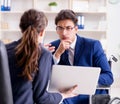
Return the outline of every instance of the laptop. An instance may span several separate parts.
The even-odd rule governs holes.
[[[90,67],[78,66],[74,66],[58,65],[53,65],[52,69],[52,73],[48,89],[49,92],[55,92],[60,90],[58,89],[62,89],[66,88],[64,89],[70,88],[75,85],[79,85],[78,86],[75,90],[74,93],[79,94],[84,94],[91,95],[95,93],[98,82],[99,77],[100,73],[100,69],[101,70],[99,67]]]

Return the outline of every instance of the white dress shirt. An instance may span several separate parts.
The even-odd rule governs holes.
[[[76,39],[78,37],[75,37],[75,39],[70,46],[70,48],[68,50],[68,54],[69,58],[68,58],[71,65],[73,65],[74,61],[74,53],[75,49]]]

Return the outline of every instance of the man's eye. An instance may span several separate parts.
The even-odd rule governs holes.
[[[71,30],[71,27],[66,27],[67,30]]]
[[[61,30],[65,28],[61,27],[59,27],[60,30],[61,28]]]

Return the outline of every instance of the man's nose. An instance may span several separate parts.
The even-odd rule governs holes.
[[[67,35],[67,31],[68,30],[64,29],[63,28],[62,35]]]

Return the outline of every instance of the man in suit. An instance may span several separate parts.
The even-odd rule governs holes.
[[[50,51],[54,49],[53,56],[56,63],[56,64],[65,65],[83,66],[100,67],[101,69],[100,77],[99,78],[98,83],[99,85],[110,86],[113,82],[113,76],[105,54],[100,42],[97,40],[90,39],[82,37],[77,34],[78,30],[77,23],[77,15],[71,10],[65,9],[67,10],[61,10],[57,15],[55,19],[56,31],[59,36],[60,39],[51,42],[51,47],[49,47]],[[63,102],[63,104],[89,104],[89,95],[78,95],[78,96],[70,98],[65,99]],[[107,90],[96,90],[96,93],[94,94],[106,94],[108,93]]]

